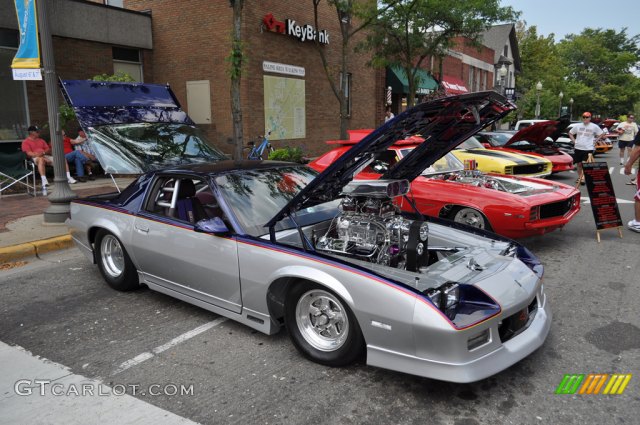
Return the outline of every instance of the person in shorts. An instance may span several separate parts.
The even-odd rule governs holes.
[[[32,160],[38,169],[41,177],[43,187],[48,186],[49,184],[45,172],[46,165],[53,165],[53,158],[51,155],[51,148],[40,136],[40,131],[38,127],[34,126],[30,126],[28,129],[29,134],[27,138],[24,139],[21,145],[21,150],[26,154],[28,158]],[[68,165],[65,160],[66,174],[68,183],[73,184],[77,181],[71,177],[69,172]]]
[[[634,219],[628,222],[629,229],[635,232],[640,233],[640,179],[636,179],[636,183],[634,199],[634,207],[635,215]],[[630,175],[632,171],[632,167],[635,161],[637,161],[640,157],[640,138],[636,138],[634,142],[634,146],[631,152],[629,159],[626,164],[624,169],[625,175]]]
[[[573,155],[573,163],[578,166],[578,179],[576,183],[584,184],[584,175],[582,172],[582,163],[586,161],[595,151],[597,141],[606,137],[606,134],[595,124],[591,122],[591,112],[586,112],[582,114],[582,123],[575,126],[569,132],[569,136],[575,147],[575,152]]]
[[[618,145],[620,152],[620,165],[624,165],[626,163],[626,159],[630,156],[633,146],[633,142],[639,131],[637,124],[634,121],[634,114],[628,114],[626,122],[620,123],[616,130],[619,134],[618,141]]]

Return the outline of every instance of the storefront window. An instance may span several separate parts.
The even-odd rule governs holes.
[[[16,52],[16,48],[4,47],[0,45],[0,93],[2,93],[2,100],[0,103],[0,142],[5,141],[15,141],[24,139],[26,136],[26,129],[28,125],[27,103],[25,85],[24,81],[14,81],[12,75],[11,64]]]
[[[137,82],[143,82],[142,64],[140,58],[140,54],[139,50],[135,49],[122,48],[118,47],[113,47],[112,49],[114,69],[114,73],[122,72],[129,75]]]

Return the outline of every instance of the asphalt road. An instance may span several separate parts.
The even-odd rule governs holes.
[[[623,240],[613,231],[603,231],[600,245],[595,241],[595,229],[590,207],[586,204],[578,216],[563,230],[526,240],[525,244],[540,257],[546,267],[545,288],[555,316],[551,332],[543,347],[526,359],[494,377],[472,384],[452,384],[359,365],[336,369],[324,367],[305,360],[295,351],[285,332],[268,337],[231,321],[214,322],[219,316],[144,288],[132,293],[118,293],[106,287],[97,270],[74,249],[0,273],[0,342],[21,346],[35,354],[70,367],[71,372],[102,380],[109,385],[134,384],[146,389],[151,384],[193,385],[193,394],[180,396],[137,394],[136,397],[175,414],[205,424],[309,424],[344,424],[367,423],[472,425],[489,423],[512,424],[637,424],[640,411],[640,235],[623,229]],[[630,373],[634,375],[623,395],[559,395],[553,394],[565,373]],[[612,177],[618,199],[631,201],[634,188],[624,184],[629,178],[620,174],[616,150],[602,157],[614,167]],[[619,203],[624,223],[632,218],[633,203]],[[173,339],[208,323],[206,330],[188,339]],[[552,178],[567,183],[575,181],[575,173]]]

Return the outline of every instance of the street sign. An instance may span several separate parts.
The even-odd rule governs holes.
[[[617,228],[621,238],[622,236],[620,230],[622,226],[622,222],[607,163],[605,162],[583,162],[582,165],[587,189],[590,200],[592,210],[596,224],[597,231],[597,239],[600,243],[600,236],[599,232],[604,229]]]
[[[37,68],[38,69],[17,69],[13,68],[13,80],[42,80],[41,69]]]

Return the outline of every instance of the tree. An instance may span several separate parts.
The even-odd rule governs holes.
[[[340,139],[347,139],[348,116],[348,92],[349,58],[352,53],[351,42],[354,36],[371,24],[377,16],[377,8],[374,1],[344,0],[312,0],[315,28],[319,29],[319,8],[321,3],[325,1],[335,9],[340,28],[341,40],[340,71],[337,77],[335,70],[330,68],[325,50],[318,38],[314,42],[321,59],[323,67],[332,91],[339,102],[340,114]],[[385,9],[393,6],[397,1],[388,1]],[[358,19],[358,25],[353,25],[353,18]]]
[[[564,81],[567,71],[559,54],[554,39],[554,33],[547,36],[538,35],[536,26],[526,27],[526,23],[522,21],[516,25],[516,34],[521,58],[522,72],[516,80],[516,91],[521,94],[518,104],[518,118],[535,117],[535,107],[538,94],[535,87],[539,80],[542,84],[542,90],[539,94],[540,98],[540,117],[553,118],[558,116],[559,108],[559,95],[560,91],[568,92]],[[574,94],[565,93],[568,100]]]
[[[231,80],[231,86],[230,91],[232,115],[234,138],[234,159],[239,160],[242,158],[243,148],[243,129],[242,112],[240,96],[241,80],[244,56],[241,34],[242,18],[242,11],[244,4],[244,0],[230,0],[231,7],[233,7],[233,29],[232,36],[231,51],[227,59],[229,66],[229,72]]]
[[[589,89],[583,90],[581,94],[572,95],[580,109],[594,111],[603,116],[616,116],[633,110],[634,104],[640,100],[640,79],[633,74],[634,70],[638,69],[640,62],[640,53],[638,46],[640,35],[628,36],[625,28],[618,32],[611,29],[599,29],[586,28],[578,35],[570,34],[558,43],[558,52],[567,70],[566,78],[567,84]]]
[[[501,7],[499,0],[461,0],[453,2],[448,0],[405,0],[395,1],[393,7],[388,7],[391,0],[379,0],[381,10],[372,26],[364,46],[373,52],[372,66],[383,67],[394,65],[403,68],[408,78],[408,106],[413,106],[417,85],[418,69],[427,57],[443,57],[452,46],[454,38],[462,36],[468,39],[471,44],[478,44],[481,32],[497,22],[512,21],[517,15],[511,7]]]

